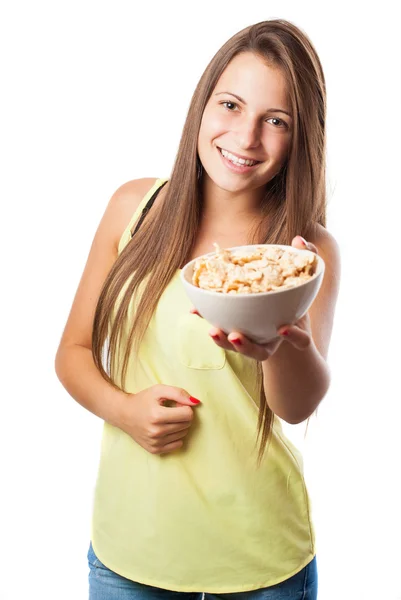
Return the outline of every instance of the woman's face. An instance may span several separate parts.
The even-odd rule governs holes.
[[[259,188],[264,185],[278,173],[286,160],[291,142],[292,122],[284,77],[278,68],[268,66],[253,53],[248,52],[235,56],[221,76],[205,108],[198,137],[198,153],[206,174],[217,186],[228,191],[237,192]],[[232,164],[236,157],[257,161],[257,165]]]

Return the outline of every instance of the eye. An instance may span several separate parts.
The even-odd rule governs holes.
[[[229,101],[224,101],[220,103],[224,106],[225,106],[226,109],[230,111],[232,111],[235,109],[232,107],[237,107],[237,105],[235,102]]]
[[[288,126],[286,122],[280,119],[275,117],[272,117],[266,120],[266,122],[268,122],[272,121],[274,126],[277,127],[283,127],[288,128]]]

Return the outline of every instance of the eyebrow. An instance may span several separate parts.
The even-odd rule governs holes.
[[[247,104],[245,100],[236,94],[233,93],[228,91],[224,91],[226,92],[220,92],[215,94],[215,95],[228,94],[235,97],[237,99],[241,102],[246,105]],[[292,115],[287,111],[283,109],[279,108],[270,108],[265,111],[267,112],[280,112],[285,114],[292,118]]]

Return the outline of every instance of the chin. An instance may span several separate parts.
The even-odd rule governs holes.
[[[215,173],[211,170],[207,171],[205,170],[205,174],[212,183],[221,189],[231,192],[237,192],[247,188],[249,185],[249,181],[241,180],[239,177],[237,180],[233,177],[229,175],[224,177],[224,174],[219,173]]]
[[[206,176],[215,185],[221,189],[230,192],[240,192],[249,189],[254,189],[262,187],[268,183],[273,176],[267,176],[263,178],[259,177],[249,177],[228,173],[226,174],[216,167],[208,168],[206,165],[206,169],[204,166],[204,177]]]

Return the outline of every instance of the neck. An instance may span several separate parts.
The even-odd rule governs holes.
[[[209,178],[207,174],[204,174],[202,185],[202,195],[203,217],[207,219],[212,219],[223,224],[238,220],[243,222],[252,221],[261,215],[260,210],[261,203],[264,196],[264,188],[258,188],[251,190],[228,191],[219,187]]]

